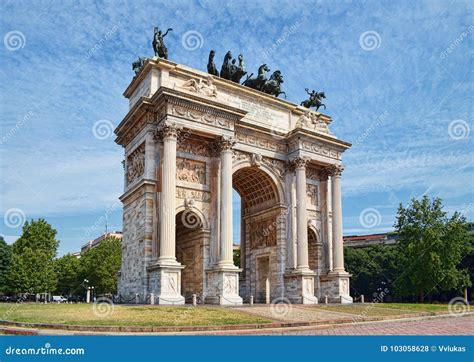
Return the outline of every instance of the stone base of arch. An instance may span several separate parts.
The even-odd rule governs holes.
[[[315,275],[311,270],[303,271],[296,270],[285,274],[285,293],[290,302],[294,304],[317,304],[319,299],[315,296],[314,287],[314,281]]]
[[[352,275],[346,272],[338,272],[332,271],[325,275],[320,278],[321,282],[322,296],[328,296],[328,302],[332,303],[336,303],[349,304],[353,302],[353,298],[349,294],[349,279]]]
[[[176,265],[165,265],[155,264],[148,267],[147,270],[149,274],[150,284],[150,294],[155,300],[150,304],[170,305],[181,305],[185,304],[185,299],[181,294],[181,271],[185,267],[177,263]]]
[[[243,299],[238,295],[239,287],[239,273],[243,270],[233,266],[226,267],[225,266],[207,270],[208,292],[205,299],[206,304],[227,305],[243,305]]]

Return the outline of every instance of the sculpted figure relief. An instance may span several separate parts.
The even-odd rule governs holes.
[[[132,183],[143,175],[145,166],[145,148],[143,143],[134,151],[128,156],[127,161],[127,183],[130,184]]]
[[[185,82],[182,87],[197,93],[203,94],[210,97],[217,97],[217,89],[215,85],[213,83],[213,78],[210,74],[206,79],[205,83],[201,77],[198,82],[196,80],[192,78]]]

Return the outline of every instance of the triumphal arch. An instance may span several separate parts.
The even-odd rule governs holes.
[[[341,195],[342,153],[351,146],[333,135],[329,129],[331,118],[325,115],[239,84],[157,57],[144,61],[143,66],[124,93],[129,100],[129,111],[116,130],[116,142],[125,148],[125,191],[121,198],[123,205],[123,257],[119,280],[119,294],[125,301],[135,297],[142,303],[182,304],[195,293],[207,304],[237,305],[252,298],[257,302],[270,302],[278,298],[286,298],[293,303],[316,303],[319,297],[336,302],[352,302],[349,292],[349,275],[344,269]],[[233,188],[241,195],[241,240],[233,240]],[[234,265],[233,254],[234,243],[240,245],[240,265]]]

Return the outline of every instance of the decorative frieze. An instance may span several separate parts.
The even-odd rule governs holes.
[[[198,190],[194,190],[181,187],[177,187],[176,190],[176,195],[178,198],[187,199],[192,199],[197,201],[208,202],[211,200],[211,194],[208,192]]]
[[[183,181],[194,183],[205,184],[206,182],[206,163],[204,162],[196,161],[184,158],[178,158],[177,159],[176,176],[178,180]]]
[[[328,147],[319,142],[315,142],[303,141],[301,144],[302,149],[317,154],[336,159],[341,159],[341,152],[338,151],[334,149]]]
[[[198,156],[208,157],[210,154],[209,144],[208,143],[198,142],[186,139],[182,140],[178,138],[177,151],[193,155]]]
[[[145,165],[145,143],[143,143],[135,149],[127,158],[127,185],[131,184],[141,177],[144,173]]]
[[[236,137],[239,142],[244,144],[261,148],[267,150],[276,152],[287,153],[287,146],[284,142],[280,142],[276,140],[266,136],[260,134],[241,132],[243,131],[236,131]]]
[[[170,108],[170,113],[175,116],[199,122],[205,124],[227,129],[233,129],[234,124],[231,120],[219,117],[212,113],[208,112],[204,112],[200,110],[196,109],[191,109],[180,105],[176,105],[172,104]]]

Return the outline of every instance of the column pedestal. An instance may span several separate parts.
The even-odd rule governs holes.
[[[223,266],[207,270],[208,282],[208,293],[206,297],[205,302],[209,304],[224,305],[242,305],[243,301],[239,294],[239,273],[243,270],[233,266]]]
[[[147,269],[150,277],[150,293],[153,293],[155,299],[154,303],[164,305],[181,305],[185,304],[185,300],[181,293],[181,270],[185,267],[177,263],[175,264],[162,264],[158,263],[148,267]]]
[[[331,271],[326,275],[320,277],[321,283],[322,296],[323,298],[326,294],[330,303],[336,303],[349,304],[353,302],[353,298],[349,294],[349,279],[352,275],[344,271],[344,272]]]
[[[303,271],[295,270],[284,275],[285,283],[285,296],[289,299],[291,303],[298,304],[318,304],[318,299],[315,295],[314,287],[314,283],[315,273],[309,270]]]

